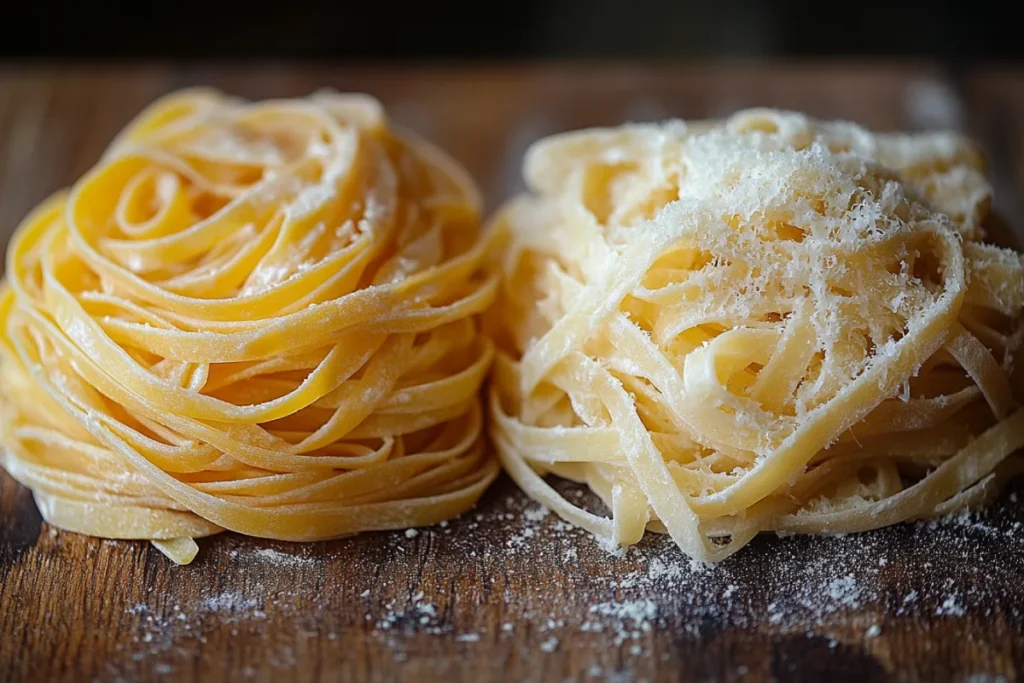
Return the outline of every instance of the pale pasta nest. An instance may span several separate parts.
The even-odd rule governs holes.
[[[940,514],[988,499],[1018,467],[1011,453],[1024,444],[1024,412],[1018,410],[1009,379],[1020,338],[1024,278],[1020,254],[980,242],[991,196],[978,153],[966,140],[948,134],[873,134],[850,123],[817,121],[791,112],[749,109],[721,122],[674,122],[575,132],[540,141],[528,152],[524,172],[530,192],[507,203],[494,222],[509,233],[502,292],[490,320],[500,347],[491,394],[492,434],[505,467],[527,493],[610,544],[635,544],[647,530],[667,531],[687,555],[716,561],[738,550],[760,531],[849,532]],[[587,483],[605,502],[610,518],[584,510],[563,499],[541,476],[548,473]]]

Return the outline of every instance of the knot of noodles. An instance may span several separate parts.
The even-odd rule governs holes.
[[[610,544],[633,544],[648,530],[668,532],[687,555],[712,562],[736,551],[761,530],[855,531],[946,512],[990,497],[1018,465],[1007,456],[1024,442],[1024,413],[1018,412],[1008,378],[1020,338],[1024,275],[1020,254],[972,240],[981,233],[989,192],[967,144],[947,136],[877,136],[850,124],[819,122],[792,113],[753,110],[723,122],[673,123],[576,132],[541,141],[529,152],[524,171],[532,193],[509,202],[495,220],[511,233],[512,245],[502,261],[506,280],[490,324],[500,345],[491,399],[494,438],[506,469],[529,494]],[[590,485],[613,514],[610,519],[582,510],[563,499],[539,476],[549,472]]]
[[[190,562],[197,549],[193,539],[225,529],[288,541],[326,539],[362,531],[426,525],[454,516],[472,506],[497,472],[497,462],[484,453],[478,392],[494,353],[475,319],[494,300],[498,279],[481,268],[491,240],[480,232],[478,191],[459,165],[422,141],[390,129],[378,102],[366,96],[318,93],[306,99],[245,103],[208,90],[177,92],[151,105],[116,139],[99,164],[72,188],[46,201],[21,224],[8,249],[7,278],[0,297],[2,372],[0,428],[6,470],[33,490],[42,514],[51,524],[96,536],[151,539],[175,561]]]

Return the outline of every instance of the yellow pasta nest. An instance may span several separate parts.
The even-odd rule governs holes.
[[[819,122],[789,111],[749,110],[723,121],[630,126],[561,135],[538,142],[526,156],[525,175],[531,193],[513,200],[496,217],[497,228],[510,231],[512,242],[502,261],[506,280],[492,319],[500,347],[491,394],[492,433],[505,467],[526,493],[610,544],[635,544],[648,529],[667,533],[692,558],[715,562],[736,551],[760,531],[852,532],[945,513],[992,497],[1019,462],[1009,455],[1024,444],[1024,411],[1018,410],[1009,380],[1024,303],[1024,270],[1019,253],[980,243],[991,193],[974,148],[952,135],[878,135],[848,123]],[[547,472],[590,485],[611,512],[610,519],[572,505],[542,479]]]
[[[480,232],[478,191],[460,166],[422,141],[390,129],[378,102],[366,96],[320,93],[304,99],[248,103],[200,90],[174,93],[142,113],[114,142],[99,164],[70,189],[41,204],[19,227],[8,249],[7,280],[1,296],[0,428],[4,468],[32,490],[45,520],[59,527],[102,537],[151,539],[174,560],[188,563],[198,550],[193,539],[227,529],[256,536],[298,541],[326,539],[362,531],[432,524],[471,508],[499,468],[483,447],[479,390],[494,352],[475,319],[494,300],[498,277],[481,269],[490,241]]]

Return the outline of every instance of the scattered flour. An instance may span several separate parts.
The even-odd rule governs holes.
[[[604,618],[596,622],[590,622],[591,626],[588,630],[602,631],[610,629],[614,637],[615,646],[619,645],[627,639],[639,638],[650,632],[655,624],[657,616],[657,605],[651,600],[645,599],[622,602],[605,602],[594,605],[589,609],[590,614],[598,615]]]
[[[964,608],[958,600],[958,595],[952,594],[947,596],[940,606],[936,610],[936,615],[942,615],[959,617],[964,615],[966,612]]]
[[[201,604],[206,612],[220,613],[226,616],[243,615],[247,612],[256,613],[259,602],[256,598],[246,598],[241,593],[235,592],[226,592],[208,598]]]
[[[257,550],[251,554],[259,559],[279,566],[292,567],[307,565],[313,565],[317,563],[316,557],[286,553],[270,548],[263,548]]]
[[[372,541],[386,545],[385,561],[365,562],[343,542],[310,546],[297,556],[270,548],[253,549],[250,541],[234,541],[227,575],[203,595],[176,594],[168,605],[143,600],[124,609],[137,632],[132,654],[172,666],[175,647],[187,651],[217,624],[268,639],[265,661],[285,663],[300,655],[266,636],[270,624],[287,624],[296,638],[348,639],[358,632],[387,646],[399,662],[422,651],[424,637],[435,637],[483,649],[485,643],[517,641],[533,652],[562,653],[580,648],[621,647],[619,665],[596,665],[576,673],[575,679],[640,680],[633,667],[650,658],[660,633],[695,641],[729,629],[822,638],[832,648],[886,636],[884,614],[921,620],[958,619],[993,602],[1011,619],[1024,618],[1024,607],[1002,593],[1024,570],[1024,527],[983,514],[960,515],[874,533],[816,538],[759,538],[741,553],[711,568],[688,561],[666,536],[650,534],[636,546],[610,555],[591,536],[517,494],[498,496],[473,513],[443,525],[376,535]],[[470,594],[432,569],[420,575],[408,572],[409,558],[428,549],[437,563],[449,563],[484,589]],[[352,573],[296,582],[287,570],[298,567],[314,573],[328,553],[342,553]],[[591,494],[568,487],[563,493],[586,507]]]
[[[855,608],[859,606],[859,600],[862,590],[857,584],[855,577],[851,573],[849,575],[830,581],[827,587],[827,594],[834,604],[844,606]]]
[[[533,506],[535,507],[530,507],[524,510],[522,514],[524,519],[528,522],[535,524],[544,520],[549,515],[550,511],[544,506]]]

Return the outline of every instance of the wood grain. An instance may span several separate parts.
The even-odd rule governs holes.
[[[839,538],[759,538],[736,557],[709,571],[695,571],[665,538],[648,538],[637,549],[617,558],[530,504],[503,478],[474,511],[447,526],[413,533],[376,533],[328,543],[293,545],[226,534],[203,541],[195,563],[177,568],[146,543],[102,541],[55,530],[41,522],[28,492],[0,473],[0,680],[498,681],[1013,681],[1024,668],[1024,514],[1013,493],[989,511],[966,517]],[[384,100],[394,118],[445,147],[479,179],[491,207],[519,186],[518,162],[530,141],[566,129],[669,116],[705,117],[756,104],[801,109],[822,117],[843,117],[882,129],[963,126],[989,150],[999,208],[1019,230],[1024,216],[1024,72],[989,70],[949,73],[927,65],[885,65],[658,67],[559,64],[516,67],[417,68],[252,67],[0,69],[0,235],[4,244],[20,218],[39,200],[84,173],[119,129],[148,101],[172,88],[205,83],[251,98],[305,94],[321,87],[370,92]]]

